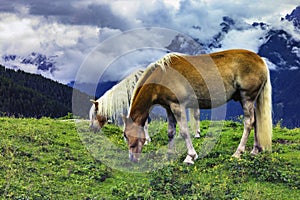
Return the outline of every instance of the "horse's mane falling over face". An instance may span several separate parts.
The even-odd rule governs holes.
[[[116,124],[120,123],[118,120],[122,113],[126,112],[129,108],[130,102],[131,97],[136,84],[140,77],[143,73],[143,70],[138,70],[125,78],[120,82],[114,86],[98,99],[96,100],[90,100],[93,104],[90,109],[90,127],[95,130],[100,130],[104,125],[107,121],[108,118]]]

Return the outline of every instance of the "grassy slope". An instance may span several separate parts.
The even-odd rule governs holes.
[[[208,121],[201,122],[202,139],[193,139],[195,148],[202,158],[196,161],[194,166],[187,166],[182,163],[185,155],[185,150],[181,150],[181,142],[177,148],[178,156],[170,161],[165,160],[164,153],[167,143],[166,124],[161,122],[154,122],[149,126],[149,131],[152,136],[152,142],[144,148],[143,152],[147,152],[143,163],[134,165],[128,161],[127,148],[124,143],[121,129],[108,124],[101,133],[96,134],[88,131],[86,122],[76,124],[71,121],[54,120],[49,118],[35,119],[24,119],[0,118],[0,197],[15,199],[42,199],[46,198],[57,199],[128,199],[219,199],[300,199],[300,180],[300,129],[290,130],[278,127],[274,127],[273,148],[273,154],[265,153],[253,158],[247,153],[239,160],[231,158],[231,154],[235,151],[241,136],[242,128],[241,124],[229,121],[223,123],[221,134],[219,127],[212,127]],[[253,137],[250,136],[247,148],[248,153],[252,145]],[[133,171],[147,169],[148,172],[137,173]],[[162,162],[152,162],[152,158],[157,161],[160,157]],[[182,141],[178,137],[176,141]]]

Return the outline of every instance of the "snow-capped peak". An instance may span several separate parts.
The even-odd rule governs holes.
[[[56,66],[55,67],[57,56],[52,56],[48,57],[45,55],[39,53],[33,52],[28,55],[24,56],[22,56],[10,54],[3,55],[1,59],[0,60],[0,64],[8,68],[16,70],[21,70],[30,73],[37,74],[41,74],[45,76],[45,77],[52,78],[52,72],[55,70]]]

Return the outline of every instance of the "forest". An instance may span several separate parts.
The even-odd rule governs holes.
[[[72,98],[73,92],[80,95],[88,104],[89,96],[79,91],[74,91],[73,88],[45,78],[40,75],[26,73],[20,70],[17,71],[0,66],[0,115],[4,116],[27,117],[34,117],[38,118],[43,117],[51,117],[55,118],[65,116],[72,111]]]

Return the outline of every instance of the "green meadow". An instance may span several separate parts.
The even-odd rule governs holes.
[[[88,130],[88,121],[43,118],[39,119],[29,118],[12,118],[2,117],[0,121],[0,199],[7,199],[258,199],[300,199],[300,128],[289,129],[276,125],[273,130],[273,151],[262,153],[257,156],[250,156],[253,140],[253,133],[251,134],[247,144],[247,152],[242,155],[241,159],[236,159],[231,157],[237,147],[242,134],[243,127],[242,123],[231,121],[214,122],[206,121],[201,122],[201,139],[193,138],[193,144],[199,156],[194,165],[187,165],[183,163],[186,153],[186,149],[181,138],[177,136],[173,153],[167,153],[167,124],[163,121],[154,121],[149,124],[149,131],[152,141],[144,147],[140,163],[131,163],[128,158],[128,151],[122,133],[122,127],[111,125],[106,125],[101,132],[95,133]]]

